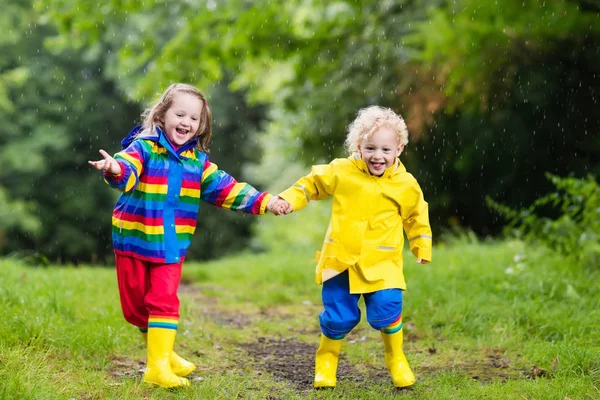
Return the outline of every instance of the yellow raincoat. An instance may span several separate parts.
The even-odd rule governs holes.
[[[335,159],[330,164],[313,166],[311,173],[300,179],[292,186],[279,195],[291,204],[295,211],[302,209],[312,200],[320,200],[333,196],[332,215],[322,248],[317,254],[316,280],[318,284],[348,269],[349,275],[350,293],[367,293],[390,288],[407,289],[403,273],[403,262],[402,253],[404,241],[403,228],[406,232],[411,252],[418,258],[431,261],[432,249],[432,236],[428,214],[428,205],[416,180],[398,160],[379,177],[370,174],[367,166],[357,153],[345,159]]]

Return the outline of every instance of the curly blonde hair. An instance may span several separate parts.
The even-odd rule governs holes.
[[[347,127],[348,134],[345,141],[345,145],[350,154],[357,151],[360,144],[363,140],[367,139],[380,128],[384,126],[390,128],[397,133],[398,143],[404,147],[408,142],[408,132],[407,127],[402,117],[389,108],[377,106],[369,106],[358,111],[356,119]]]
[[[151,131],[154,124],[164,130],[165,128],[160,120],[163,120],[166,112],[172,105],[174,97],[180,93],[185,93],[193,95],[199,98],[203,106],[201,111],[199,125],[198,129],[194,136],[199,138],[196,147],[201,151],[208,152],[208,147],[212,134],[212,114],[204,95],[202,92],[193,86],[182,83],[176,83],[170,85],[156,102],[146,109],[142,114],[142,123],[144,132]]]

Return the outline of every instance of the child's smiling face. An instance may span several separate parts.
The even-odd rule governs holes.
[[[393,165],[396,159],[400,154],[405,146],[399,143],[397,132],[388,127],[382,126],[369,137],[363,140],[358,147],[362,159],[368,167],[369,171],[372,175],[379,176],[383,175],[386,169]]]
[[[189,93],[177,93],[174,97],[171,105],[165,113],[163,120],[165,134],[171,143],[176,147],[180,147],[186,143],[194,137],[199,127],[200,115],[202,108],[202,103],[201,99],[194,95]]]

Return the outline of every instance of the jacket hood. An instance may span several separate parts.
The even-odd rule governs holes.
[[[126,137],[122,139],[121,144],[122,150],[126,149],[136,138],[137,134],[142,130],[142,125],[138,125],[131,129],[130,131]]]
[[[378,178],[389,178],[396,175],[406,172],[406,168],[398,158],[396,158],[395,163],[389,167],[385,170],[383,175]],[[371,175],[367,165],[362,159],[359,153],[355,152],[350,156],[348,157],[352,162],[358,168],[366,174]]]

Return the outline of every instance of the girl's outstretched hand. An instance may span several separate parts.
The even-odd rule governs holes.
[[[285,200],[279,197],[273,197],[267,205],[267,210],[278,216],[279,215],[285,215],[291,213],[293,210],[292,206]]]
[[[100,148],[99,153],[103,156],[104,160],[94,161],[89,161],[87,162],[98,170],[103,170],[110,174],[115,175],[120,175],[122,171],[120,166],[118,162],[111,156],[106,152]]]

